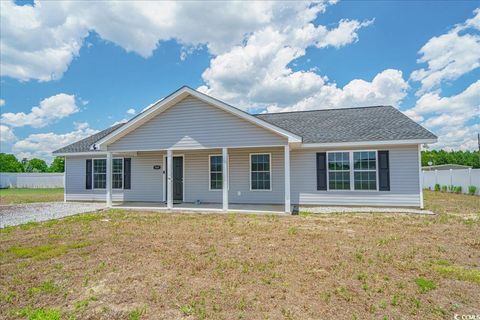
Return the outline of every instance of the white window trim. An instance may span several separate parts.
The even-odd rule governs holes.
[[[370,192],[375,191],[379,191],[379,184],[378,177],[379,179],[378,171],[379,173],[378,166],[378,151],[376,150],[357,150],[352,152],[351,154],[353,158],[353,153],[358,152],[375,152],[375,170],[373,170],[367,169],[369,170],[359,169],[355,170],[355,169],[352,165],[352,170],[353,176],[351,181],[354,183],[355,182],[354,177],[355,172],[371,172],[375,171],[376,185],[376,189],[355,189],[355,187],[353,184],[353,191],[359,191],[363,192],[368,191]],[[354,163],[352,158],[352,164]]]
[[[215,191],[213,192],[222,191],[223,189],[223,187],[219,189],[212,189],[211,186],[211,158],[214,157],[218,157],[216,156],[222,157],[222,154],[210,154],[209,157],[208,165],[209,169],[208,171],[209,173],[208,181],[209,185],[209,191]],[[223,164],[223,157],[222,159],[222,172],[221,170],[222,176],[222,180],[223,178],[223,169],[224,171]],[[216,172],[218,172],[217,170]]]
[[[122,157],[114,157],[116,158],[112,158],[112,163],[114,159],[122,159],[122,187],[120,188],[113,188],[113,166],[111,171],[112,175],[110,181],[112,184],[112,189],[115,190],[123,190],[124,184],[124,158]],[[106,188],[95,188],[95,182],[94,178],[95,174],[94,167],[94,162],[97,160],[105,160],[107,163],[108,159],[106,158],[92,158],[92,190],[106,190]],[[105,176],[107,176],[108,169],[106,173],[105,171]],[[108,166],[108,163],[105,164]],[[113,163],[109,165],[113,165]],[[108,184],[108,180],[107,178],[107,182]]]
[[[101,160],[105,160],[106,165],[106,169],[108,165],[107,161],[109,161],[105,158],[92,158],[92,190],[106,190],[106,188],[96,188],[95,185],[95,170],[94,172],[95,165],[95,161]],[[105,173],[106,181],[107,182],[108,182],[107,175],[108,171],[107,169]],[[99,173],[99,174],[103,174],[104,173]]]
[[[250,153],[249,156],[249,175],[250,187],[250,191],[255,192],[259,191],[260,192],[267,192],[272,191],[273,183],[272,164],[272,157],[271,153],[267,153],[263,152],[264,153]],[[252,178],[251,180],[252,174],[252,155],[269,155],[269,163],[270,183],[270,188],[268,189],[252,189]],[[267,171],[262,171],[265,172]]]
[[[353,165],[352,159],[352,155],[350,151],[344,150],[340,150],[336,151],[331,151],[327,152],[326,162],[327,176],[327,191],[347,192],[352,190],[352,163]],[[328,155],[332,153],[348,153],[349,155],[349,170],[333,170],[333,172],[349,172],[350,185],[350,189],[330,189],[329,184],[329,175],[330,171],[329,166]]]
[[[124,158],[122,157],[115,157],[117,158],[112,158],[112,171],[111,169],[112,174],[111,181],[112,185],[112,189],[115,190],[123,190],[124,188]],[[122,186],[119,188],[114,188],[113,185],[113,173],[114,175],[113,168],[113,161],[120,159],[122,160],[122,170],[121,174],[122,178],[121,180],[122,182]],[[116,174],[118,174],[117,172]]]
[[[351,192],[351,191],[360,193],[365,192],[379,192],[379,173],[378,166],[379,168],[378,161],[378,150],[372,149],[365,150],[337,150],[327,151],[326,167],[327,171],[327,191],[336,192]],[[356,190],[354,187],[354,171],[355,173],[353,155],[354,152],[375,152],[376,160],[376,189],[372,190]],[[329,173],[330,171],[328,167],[328,154],[333,153],[340,153],[345,152],[349,153],[350,171],[349,169],[350,175],[350,189],[345,189],[341,190],[335,189],[330,189],[329,182]],[[372,170],[362,170],[365,171],[374,171]],[[356,171],[362,171],[361,169]]]

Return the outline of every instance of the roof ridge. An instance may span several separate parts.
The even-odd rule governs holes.
[[[324,111],[341,110],[358,109],[377,108],[388,107],[397,109],[390,105],[377,105],[375,106],[368,106],[356,107],[336,108],[318,109],[312,110],[308,110],[292,111],[280,112],[262,113],[252,114],[255,116],[263,115],[278,114],[300,113],[313,112]]]

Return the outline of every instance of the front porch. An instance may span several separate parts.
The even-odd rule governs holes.
[[[172,208],[168,208],[166,202],[149,202],[127,201],[128,202],[114,203],[111,208],[144,210],[160,210],[164,211],[168,210],[177,211],[189,211],[212,212],[225,212],[222,203],[184,203],[174,204]],[[237,213],[285,213],[285,209],[284,205],[268,204],[234,204],[230,203],[226,212]]]
[[[291,212],[290,193],[290,146],[277,146],[192,149],[173,149],[132,152],[128,155],[131,159],[131,190],[113,190],[110,178],[112,174],[112,160],[126,156],[126,152],[107,152],[106,170],[107,174],[106,201],[108,207],[137,208],[168,210],[243,212],[270,212],[274,213]]]

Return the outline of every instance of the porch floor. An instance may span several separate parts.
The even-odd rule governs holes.
[[[279,213],[285,213],[284,205],[266,204],[238,204],[230,203],[228,212],[250,212]],[[163,202],[132,202],[129,201],[120,203],[118,202],[111,205],[115,208],[132,209],[162,210],[167,210],[167,205]],[[174,202],[173,210],[184,211],[222,211],[222,203],[203,203],[199,204],[193,203],[181,203],[175,204]]]

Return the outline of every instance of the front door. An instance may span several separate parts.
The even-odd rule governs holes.
[[[173,156],[173,168],[172,172],[173,178],[172,184],[173,188],[173,200],[179,202],[183,201],[183,156]],[[165,199],[167,199],[168,191],[168,183],[166,183],[166,190]],[[166,165],[165,168],[165,172],[168,173],[167,161],[165,161]]]

